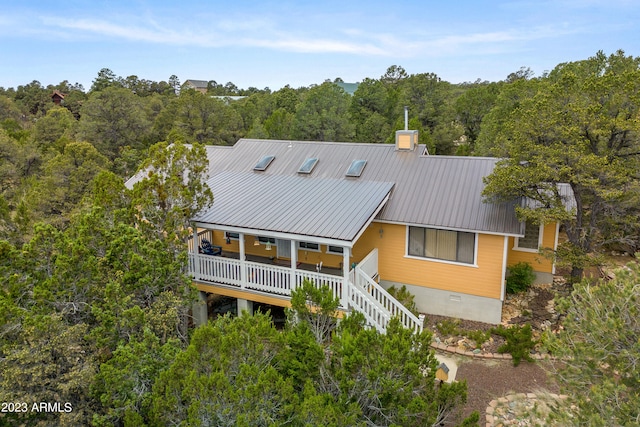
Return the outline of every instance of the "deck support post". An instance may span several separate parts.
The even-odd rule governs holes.
[[[192,311],[195,325],[197,326],[206,325],[208,321],[207,293],[200,291],[198,300],[192,304]]]
[[[242,315],[242,312],[247,311],[249,315],[253,315],[253,301],[248,300],[239,298],[237,300],[237,315],[240,316]]]
[[[200,270],[199,247],[199,239],[197,226],[194,223],[193,228],[193,246],[192,244],[193,252],[193,257],[194,277],[196,280],[200,280]]]
[[[343,269],[343,282],[344,284],[341,291],[341,304],[346,310],[348,307],[349,287],[351,286],[349,274],[350,268],[350,248],[345,246],[343,249],[343,263],[342,261]]]
[[[293,291],[297,286],[296,280],[297,258],[297,241],[291,239],[290,243],[291,247],[290,255],[291,259],[291,265],[290,286],[290,290]]]
[[[247,279],[246,259],[245,248],[245,233],[239,233],[239,254],[240,268],[241,288],[244,289],[246,285]],[[240,315],[240,308],[238,308],[239,313]]]

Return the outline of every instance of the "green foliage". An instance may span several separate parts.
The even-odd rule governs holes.
[[[508,268],[508,274],[506,280],[506,289],[507,293],[519,293],[527,290],[533,283],[536,277],[533,268],[530,263],[524,262],[520,262]]]
[[[150,129],[150,124],[145,113],[143,102],[129,90],[111,86],[99,91],[93,92],[82,107],[78,131],[78,137],[93,144],[98,150],[102,154],[112,161],[119,156],[122,148],[127,146],[139,149],[143,147],[146,136]]]
[[[335,313],[337,303],[326,286],[318,289],[309,281],[294,292],[294,303],[285,332],[277,331],[267,315],[258,313],[252,317],[245,313],[238,318],[224,317],[196,330],[188,348],[179,354],[169,369],[163,372],[154,387],[151,403],[151,425],[183,424],[194,425],[325,425],[332,426],[399,425],[408,426],[435,425],[446,420],[456,419],[456,410],[466,399],[466,383],[438,384],[434,381],[437,362],[429,346],[431,335],[426,332],[418,334],[403,328],[396,319],[391,321],[386,335],[364,327],[364,317],[359,313],[345,316],[328,340],[313,333],[319,322],[328,313]],[[465,422],[478,418],[476,414]]]
[[[393,285],[386,291],[391,295],[415,315],[417,316],[419,314],[414,300],[415,296],[405,288],[407,287],[403,285],[401,288],[397,289]]]
[[[152,400],[152,425],[166,425],[184,423],[191,425],[246,426],[267,426],[277,424],[285,424],[294,417],[293,406],[296,400],[291,379],[283,377],[275,367],[279,353],[284,343],[282,334],[276,330],[268,315],[259,313],[252,316],[245,313],[239,317],[222,317],[214,323],[200,327],[195,332],[187,349],[179,354],[169,369],[163,373],[154,388]]]
[[[491,330],[484,331],[480,330],[469,331],[465,332],[465,336],[471,339],[475,342],[475,347],[480,349],[484,343],[490,339],[491,335]]]
[[[461,333],[460,328],[460,319],[453,319],[447,318],[437,323],[436,327],[439,333],[444,336],[453,336],[457,335]]]
[[[502,325],[492,329],[492,333],[504,337],[506,342],[498,348],[498,353],[510,353],[512,356],[513,365],[518,366],[522,359],[531,362],[533,361],[530,355],[531,350],[533,350],[536,344],[532,337],[532,330],[531,325],[528,324],[523,326],[519,325],[513,325],[507,328]]]
[[[638,426],[640,417],[640,338],[640,267],[637,260],[615,271],[615,279],[592,284],[586,281],[576,285],[571,295],[558,301],[557,306],[558,311],[566,314],[562,329],[557,333],[547,332],[543,337],[544,345],[552,355],[559,359],[553,370],[563,393],[569,395],[561,409],[553,414],[553,421],[559,425],[585,425],[604,426],[613,425]]]
[[[301,286],[297,288],[292,292],[291,299],[291,311],[288,319],[294,322],[300,322],[308,327],[318,343],[322,344],[329,341],[337,323],[337,310],[340,304],[339,299],[333,295],[332,290],[325,286],[319,287],[312,281],[305,278]]]
[[[600,251],[603,244],[620,233],[611,233],[613,223],[623,224],[631,209],[628,199],[634,197],[637,181],[640,123],[635,119],[640,111],[640,61],[619,51],[607,57],[601,52],[588,60],[559,65],[547,78],[534,81],[518,79],[498,97],[498,104],[485,119],[491,118],[491,124],[485,121],[477,144],[491,144],[488,153],[509,158],[499,162],[493,173],[485,179],[484,195],[490,200],[505,201],[526,198],[534,202],[517,209],[519,219],[540,222],[561,222],[573,249],[569,253],[581,255],[577,264],[573,265],[572,276],[577,279],[581,278],[584,264],[589,254]],[[576,204],[568,203],[557,185],[563,183],[570,187]],[[602,235],[605,228],[611,232],[608,236]],[[567,205],[575,207],[567,210]]]
[[[141,166],[141,171],[145,171],[146,175],[143,179],[135,184],[133,190],[133,203],[137,206],[144,221],[140,221],[139,226],[148,229],[159,237],[165,235],[184,251],[184,242],[189,233],[190,221],[196,214],[213,203],[213,195],[206,183],[208,167],[209,165],[204,147],[199,144],[194,144],[190,147],[178,141],[170,145],[166,143],[159,143],[151,147],[148,159]]]
[[[304,96],[296,111],[293,132],[293,138],[312,141],[352,141],[354,134],[354,126],[349,122],[347,113],[350,97],[340,87],[333,83],[327,82],[311,88]]]

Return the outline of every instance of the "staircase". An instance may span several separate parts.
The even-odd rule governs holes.
[[[347,285],[347,308],[362,313],[369,325],[384,333],[391,318],[398,317],[404,327],[412,330],[416,333],[420,333],[423,328],[423,318],[415,315],[391,295],[373,279],[377,276],[378,252],[375,248],[350,273],[349,287]]]

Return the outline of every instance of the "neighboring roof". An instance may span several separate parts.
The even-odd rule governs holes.
[[[333,82],[340,87],[347,93],[351,95],[353,95],[357,89],[359,85],[359,83],[353,83],[337,82]]]
[[[286,141],[241,139],[232,147],[206,146],[210,164],[210,177],[225,171],[241,173],[253,183],[268,182],[279,187],[270,189],[270,193],[287,193],[288,181],[276,180],[271,176],[294,177],[303,181],[318,181],[318,185],[324,185],[323,180],[336,180],[344,182],[395,183],[394,189],[388,202],[378,216],[377,220],[458,230],[464,230],[513,235],[521,235],[520,224],[515,215],[514,203],[485,203],[482,198],[483,178],[492,172],[498,159],[474,157],[436,156],[422,155],[425,147],[419,146],[415,151],[405,152],[395,151],[395,145],[323,142]],[[330,216],[345,217],[350,209],[356,208],[353,203],[347,203],[342,210],[324,209],[325,199],[315,199],[314,208]],[[344,177],[351,163],[355,159],[367,159],[367,164],[360,177]],[[298,176],[298,168],[308,157],[318,157],[318,164],[308,176]],[[275,159],[265,171],[255,172],[253,168],[259,159],[266,155],[274,155]],[[237,197],[242,193],[238,188],[226,190],[214,183],[215,179],[210,181],[214,188],[214,210],[221,191],[232,191]],[[235,180],[232,185],[239,185],[248,190],[241,181]],[[277,199],[270,199],[277,210]],[[252,211],[257,216],[255,207],[251,207]],[[264,204],[258,209],[265,209]]]
[[[65,95],[66,94],[64,94],[58,90],[54,90],[52,94],[52,98],[57,96],[58,97],[62,99],[64,99]]]
[[[212,208],[192,219],[195,221],[209,224],[334,239],[351,242],[370,223],[374,215],[389,196],[393,183],[386,182],[354,181],[327,178],[313,179],[288,175],[264,175],[260,173],[254,173],[250,170],[242,172],[236,171],[220,172],[209,179],[208,183],[215,197]]]
[[[182,86],[187,85],[194,88],[208,88],[208,81],[202,80],[197,80],[189,79],[184,82]]]

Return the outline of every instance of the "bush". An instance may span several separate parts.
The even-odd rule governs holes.
[[[490,339],[491,335],[491,331],[474,330],[466,333],[467,338],[472,339],[475,343],[475,348],[480,349],[484,343]]]
[[[386,291],[402,304],[410,311],[415,315],[419,315],[414,299],[414,295],[405,288],[407,287],[403,285],[400,289],[396,289],[393,285]]]
[[[507,293],[516,293],[526,291],[532,284],[536,277],[532,266],[526,262],[520,262],[508,268],[508,276],[506,280],[506,289]]]
[[[455,336],[460,334],[460,328],[459,330],[460,323],[460,319],[445,319],[437,323],[436,327],[439,333],[443,336]]]
[[[512,356],[514,366],[518,366],[522,359],[531,362],[533,361],[530,355],[531,350],[535,347],[536,343],[532,337],[532,330],[531,325],[528,324],[524,326],[514,325],[507,328],[501,325],[492,329],[492,332],[497,335],[504,337],[506,342],[498,348],[498,353],[510,353]]]

